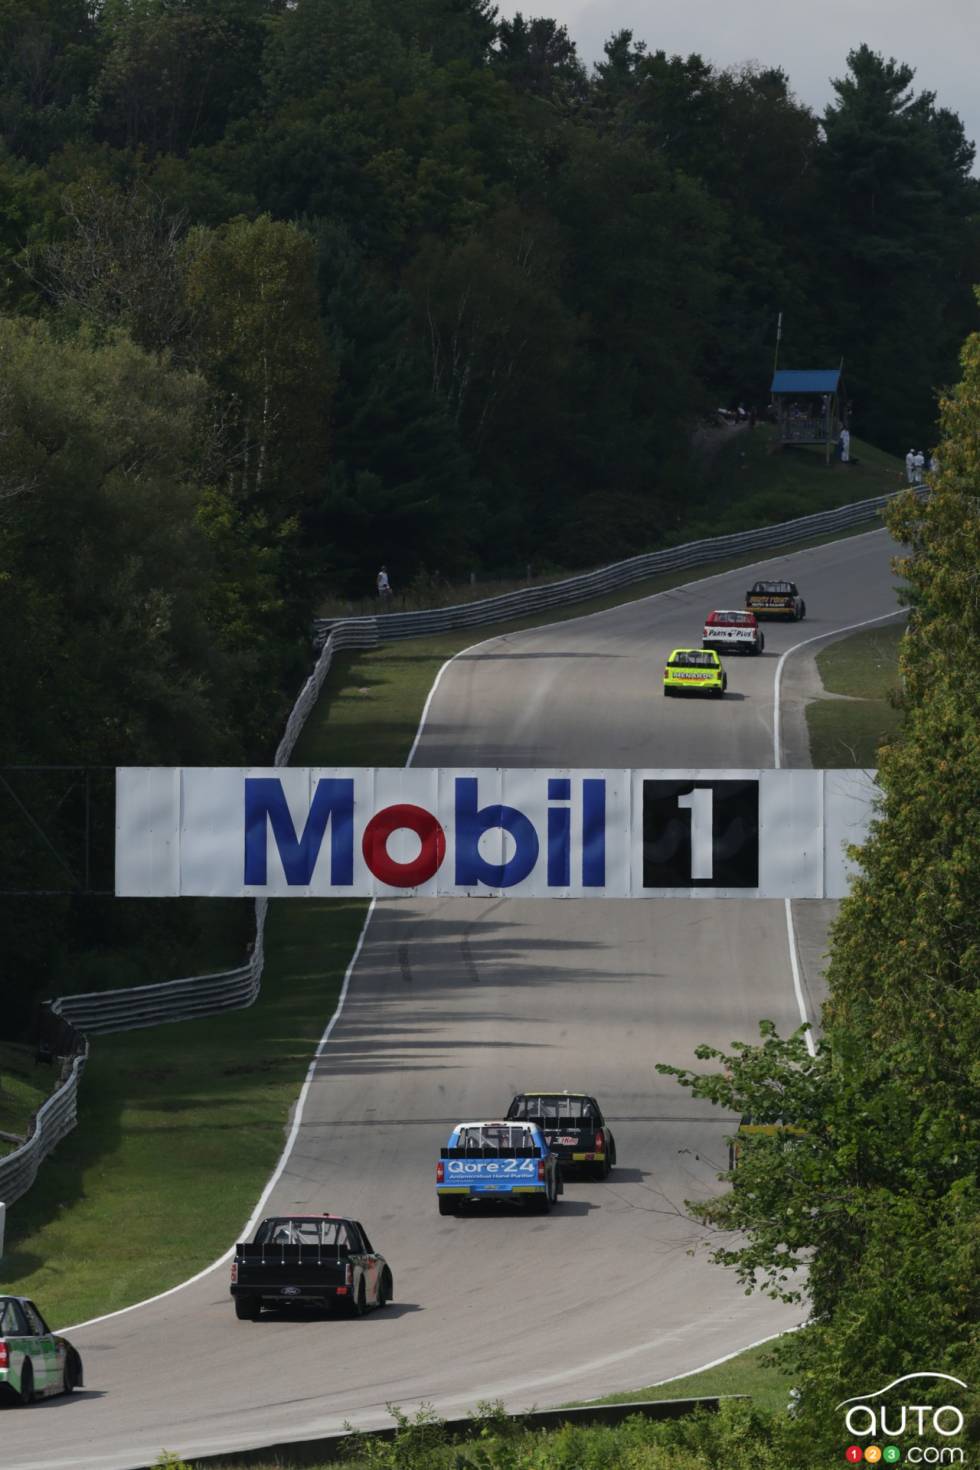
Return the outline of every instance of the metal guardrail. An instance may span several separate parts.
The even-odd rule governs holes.
[[[523,617],[543,609],[580,602],[644,580],[659,572],[694,567],[739,553],[765,549],[840,529],[871,520],[894,496],[886,495],[755,530],[714,537],[638,556],[560,581],[430,611],[395,613],[337,620],[323,618],[314,620],[314,642],[320,647],[328,637],[344,637],[343,647],[374,647],[384,642]]]
[[[365,648],[404,638],[498,622],[581,601],[643,580],[661,571],[694,567],[732,555],[785,544],[870,521],[894,496],[887,495],[752,531],[710,538],[631,558],[594,571],[553,583],[440,609],[337,620],[317,619],[314,625],[319,657],[295,703],[273,760],[276,766],[287,764],[304,725],[319,696],[336,652],[349,648]],[[259,994],[264,961],[264,939],[267,899],[256,900],[256,937],[249,961],[237,969],[151,985],[61,997],[50,1008],[78,1031],[79,1052],[66,1067],[66,1078],[36,1113],[27,1142],[0,1162],[0,1199],[9,1205],[21,1197],[32,1184],[42,1160],[75,1125],[77,1088],[89,1049],[84,1037],[175,1022],[252,1005]]]
[[[95,1035],[158,1025],[250,1006],[258,996],[264,963],[264,934],[267,899],[256,899],[256,939],[248,964],[232,970],[131,988],[87,993],[60,998],[51,1004],[51,1012],[69,1021],[79,1032]]]
[[[528,1431],[554,1431],[567,1424],[585,1426],[598,1425],[613,1427],[637,1416],[653,1421],[675,1420],[698,1412],[717,1413],[723,1401],[747,1399],[748,1395],[738,1394],[682,1399],[644,1401],[610,1404],[594,1404],[502,1415],[503,1420]],[[228,1470],[255,1465],[321,1466],[343,1458],[353,1458],[352,1447],[374,1442],[393,1442],[403,1431],[396,1427],[373,1430],[348,1432],[310,1439],[283,1442],[249,1449],[187,1456],[194,1470],[217,1464]],[[470,1418],[437,1421],[447,1443],[464,1441],[482,1433],[486,1421]],[[141,1470],[155,1470],[150,1465]]]
[[[88,1054],[88,1044],[84,1037],[78,1037],[78,1053],[65,1059],[59,1085],[34,1114],[27,1139],[20,1147],[0,1160],[0,1198],[8,1205],[20,1198],[32,1185],[42,1162],[68,1132],[75,1128],[78,1085]]]

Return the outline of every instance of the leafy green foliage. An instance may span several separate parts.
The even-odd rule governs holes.
[[[861,869],[834,925],[823,1036],[811,1057],[801,1033],[785,1041],[764,1021],[761,1045],[735,1044],[729,1054],[700,1047],[697,1058],[716,1065],[709,1073],[660,1065],[697,1095],[767,1128],[737,1135],[738,1159],[730,1190],[692,1210],[708,1231],[722,1232],[713,1253],[747,1284],[793,1300],[809,1299],[812,1321],[783,1351],[801,1376],[801,1425],[830,1450],[833,1402],[844,1385],[929,1368],[975,1384],[980,1363],[980,1193],[977,1183],[980,1143],[976,1095],[980,1074],[980,928],[976,900],[980,882],[980,699],[970,671],[980,633],[976,583],[980,546],[980,336],[972,336],[963,351],[963,381],[942,403],[941,465],[928,500],[904,497],[889,512],[890,529],[909,550],[900,560],[912,614],[901,652],[904,721],[899,737],[879,751],[880,809],[859,857]]]
[[[282,699],[308,652],[307,619],[322,596],[363,593],[384,560],[398,589],[473,573],[522,576],[526,567],[579,567],[675,540],[711,516],[690,451],[693,429],[720,403],[763,404],[777,312],[785,313],[784,365],[847,363],[855,427],[890,443],[929,442],[935,385],[953,377],[957,345],[975,321],[969,285],[980,273],[977,191],[961,123],[898,62],[855,48],[821,127],[777,67],[720,68],[699,57],[650,52],[626,30],[610,37],[604,62],[588,74],[565,27],[545,15],[500,16],[491,0],[0,0],[0,311],[9,357],[0,361],[0,618],[9,653],[0,745],[12,761],[264,758]],[[59,966],[83,929],[63,901],[26,953],[28,924],[12,921],[25,974]],[[725,517],[779,517],[782,494],[754,498],[742,467],[726,488]]]
[[[0,476],[0,622],[5,636],[5,697],[0,703],[0,765],[209,764],[241,760],[247,750],[268,750],[281,720],[283,696],[277,687],[290,658],[282,643],[278,588],[266,554],[249,541],[221,490],[206,478],[221,454],[208,387],[200,375],[177,369],[138,347],[118,328],[99,339],[88,327],[64,339],[42,321],[0,319],[0,396],[3,458]],[[4,963],[18,979],[18,1004],[5,1007],[4,1024],[15,1030],[26,1019],[35,982],[50,994],[73,943],[100,944],[127,919],[102,904],[4,900]],[[71,888],[81,875],[76,863],[52,876],[49,849],[26,842],[24,822],[6,796],[0,812],[0,867],[23,886]],[[43,817],[54,846],[75,852],[80,816],[73,807],[57,805]],[[92,830],[98,852],[111,840],[110,826]]]
[[[913,92],[914,69],[860,47],[848,53],[848,74],[834,83],[837,100],[827,108],[823,121],[827,141],[816,158],[827,216],[827,244],[840,262],[840,299],[854,325],[846,351],[850,389],[866,403],[867,436],[893,449],[930,440],[934,415],[929,391],[953,375],[952,357],[971,321],[970,287],[976,279],[980,185],[969,173],[975,156],[958,117],[937,105],[934,92]]]

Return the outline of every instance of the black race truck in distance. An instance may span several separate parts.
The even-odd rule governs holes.
[[[581,1092],[520,1092],[512,1099],[507,1114],[507,1120],[526,1120],[534,1122],[544,1133],[550,1150],[556,1154],[563,1169],[583,1168],[599,1179],[606,1179],[617,1161],[615,1140],[595,1099]]]
[[[802,620],[806,615],[806,606],[795,583],[785,580],[758,580],[745,594],[745,610],[754,614],[757,619],[769,618],[776,619],[784,618],[793,621]]]
[[[362,1225],[348,1218],[325,1214],[274,1216],[261,1221],[252,1241],[237,1244],[231,1270],[231,1293],[239,1320],[257,1321],[263,1307],[306,1306],[329,1310],[344,1310],[359,1316],[372,1307],[384,1307],[393,1295],[393,1277],[386,1260],[374,1250]]]

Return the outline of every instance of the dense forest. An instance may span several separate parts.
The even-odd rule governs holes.
[[[383,560],[402,586],[416,576],[596,564],[682,534],[689,512],[691,427],[719,404],[765,404],[778,314],[784,313],[781,366],[834,366],[844,357],[854,430],[887,449],[934,442],[935,390],[955,376],[957,348],[976,321],[970,286],[980,277],[980,189],[960,119],[914,85],[913,68],[859,47],[846,56],[823,118],[798,103],[783,71],[670,56],[619,31],[590,71],[563,27],[545,17],[502,20],[485,0],[0,0],[0,621],[6,654],[0,718],[0,765],[228,762],[266,757],[308,654],[308,617],[323,593],[363,594]],[[7,963],[25,991],[61,972],[80,935],[101,933],[97,908],[3,900]],[[16,831],[0,820],[0,845],[20,858]]]

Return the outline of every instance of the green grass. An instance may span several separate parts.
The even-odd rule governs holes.
[[[847,465],[834,460],[827,466],[822,450],[807,446],[777,447],[771,426],[762,426],[730,436],[721,452],[708,461],[702,507],[693,513],[700,519],[723,520],[725,530],[742,530],[895,492],[905,486],[905,469],[900,459],[852,437],[853,462]],[[738,498],[732,503],[733,484]]]
[[[590,1402],[606,1404],[735,1395],[748,1395],[759,1408],[778,1413],[786,1408],[792,1383],[790,1376],[772,1361],[775,1343],[766,1343],[747,1350],[712,1368],[667,1382],[635,1390],[616,1393]]]
[[[26,1137],[31,1117],[49,1093],[57,1079],[56,1069],[35,1064],[32,1048],[11,1043],[0,1043],[0,1134],[10,1134],[22,1139]],[[0,1158],[21,1146],[12,1139],[0,1137]]]
[[[684,507],[684,525],[668,534],[660,547],[637,547],[635,551],[662,549],[710,537],[767,526],[890,493],[905,487],[905,466],[898,458],[852,437],[854,459],[849,466],[833,461],[827,467],[822,451],[800,445],[778,449],[771,426],[759,425],[755,431],[721,434],[719,451],[707,453],[700,483]],[[410,587],[397,589],[389,610],[400,611],[449,606],[552,583],[575,573],[553,567],[537,576],[458,583],[424,577]],[[319,615],[338,618],[376,614],[380,608],[375,595],[357,599],[327,596],[320,605]],[[600,605],[607,606],[659,590],[659,579],[653,579],[646,591],[647,583],[614,595]],[[680,577],[686,581],[699,573],[695,568]],[[578,615],[575,610],[543,619]],[[745,555],[727,565],[744,565]]]
[[[113,944],[87,948],[71,958],[70,975],[58,988],[58,994],[74,994],[131,987],[239,967],[243,962],[245,948],[254,931],[252,904],[246,899],[183,898],[144,900],[109,900],[114,904],[127,906],[133,912],[123,915],[123,928],[131,937],[123,937]],[[180,904],[180,925],[170,922],[170,914]]]
[[[333,662],[321,698],[320,710],[329,709],[329,719],[317,718],[308,722],[293,757],[294,764],[399,766],[407,758],[427,694],[442,663],[462,649],[495,636],[582,617],[743,566],[745,553],[698,567],[659,574],[633,586],[582,603],[491,626],[387,644],[379,648],[338,655]],[[816,537],[768,550],[766,557],[867,533],[867,524],[833,536]]]
[[[280,1155],[286,1120],[325,1022],[330,1015],[366,909],[364,902],[283,900],[270,906],[266,970],[260,999],[252,1009],[212,1019],[95,1039],[81,1094],[79,1126],[44,1165],[34,1186],[8,1215],[8,1253],[0,1268],[5,1286],[36,1297],[54,1323],[63,1324],[124,1306],[175,1284],[205,1266],[233,1242]],[[439,665],[456,650],[499,632],[572,618],[744,564],[744,556],[650,579],[646,584],[572,608],[488,628],[415,640],[338,658],[293,758],[296,764],[401,765],[408,753],[427,692]],[[222,936],[213,934],[213,956],[203,964],[216,964]],[[228,965],[241,961],[242,948],[222,957]]]
[[[864,630],[832,644],[817,655],[817,664],[824,687],[830,693],[865,699],[886,700],[898,685],[898,662],[899,648],[905,629],[904,623],[894,623]]]
[[[847,698],[818,700],[806,707],[812,765],[816,768],[876,767],[879,747],[896,739],[901,731],[902,714],[890,701],[898,686],[898,650],[905,625],[897,624],[862,631],[828,647],[817,656],[817,665],[825,690]]]
[[[32,1190],[8,1213],[7,1251],[0,1266],[4,1288],[35,1297],[53,1323],[62,1325],[112,1310],[158,1292],[203,1268],[228,1247],[249,1215],[281,1151],[287,1118],[314,1048],[332,1010],[367,907],[363,901],[282,901],[270,905],[265,980],[256,1006],[224,1016],[95,1039],[81,1092],[78,1127],[45,1163]]]

